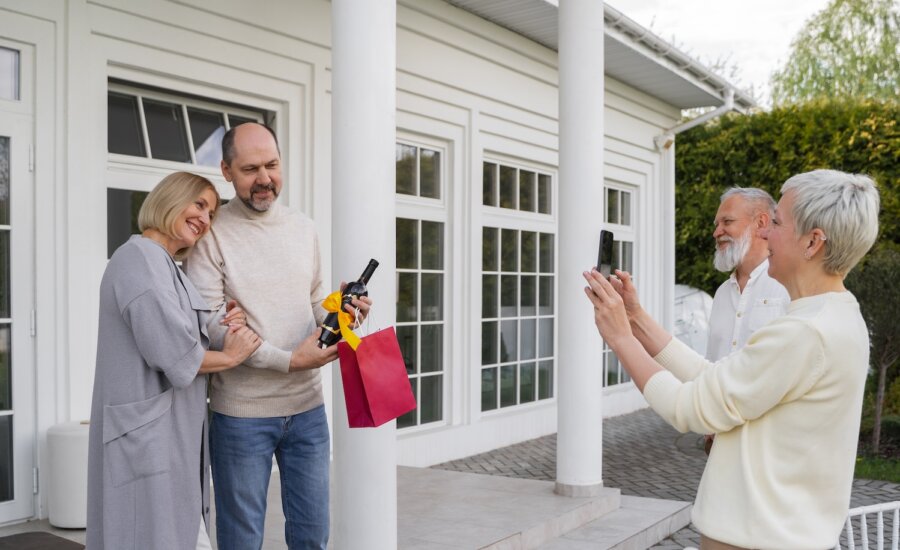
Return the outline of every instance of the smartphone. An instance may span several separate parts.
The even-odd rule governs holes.
[[[604,277],[608,278],[611,274],[612,270],[613,250],[613,232],[606,230],[601,230],[597,265],[597,269]]]

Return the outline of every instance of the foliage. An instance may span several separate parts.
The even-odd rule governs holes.
[[[772,93],[775,105],[813,99],[841,97],[869,98],[890,100],[900,95],[900,8],[896,0],[832,0],[826,8],[809,20],[792,42],[790,57],[783,67],[772,76]]]
[[[712,259],[714,249],[712,235],[713,221],[721,193],[733,185],[758,187],[768,190],[778,200],[780,185],[791,175],[819,168],[831,168],[870,175],[877,181],[881,195],[882,211],[880,218],[881,242],[900,243],[900,103],[867,101],[820,101],[799,105],[791,105],[747,116],[735,114],[724,116],[679,135],[676,145],[676,282],[700,288],[712,294],[727,275],[713,270]]]
[[[858,479],[882,480],[900,484],[900,459],[894,458],[866,457],[857,458],[854,477]]]

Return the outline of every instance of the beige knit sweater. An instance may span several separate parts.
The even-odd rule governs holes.
[[[315,331],[326,313],[320,306],[326,292],[322,279],[317,235],[311,220],[300,212],[275,203],[269,211],[260,213],[247,208],[238,198],[220,208],[209,234],[198,242],[185,264],[186,272],[198,290],[215,311],[231,299],[237,300],[246,312],[248,325],[257,332],[264,341],[258,350],[240,366],[211,376],[210,401],[212,410],[231,416],[251,418],[288,416],[309,410],[323,403],[320,369],[288,373],[291,353],[298,343]],[[212,349],[220,349],[226,329],[215,321],[208,326]]]

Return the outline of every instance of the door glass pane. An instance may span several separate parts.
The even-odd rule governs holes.
[[[396,333],[408,375],[417,373],[416,367],[417,347],[416,330],[416,326],[397,326]]]
[[[421,333],[421,357],[420,372],[433,372],[443,370],[442,364],[443,350],[442,345],[443,325],[424,325],[420,327]]]
[[[442,400],[442,384],[443,376],[439,375],[421,377],[420,382],[421,390],[420,394],[419,405],[422,424],[441,420],[443,407]]]
[[[514,405],[516,404],[517,376],[517,365],[508,365],[500,368],[500,406],[503,407]]]
[[[536,367],[535,363],[526,363],[521,366],[520,373],[520,402],[525,403],[534,401],[535,397],[536,381]]]
[[[12,410],[11,360],[11,329],[9,324],[0,325],[0,411]],[[2,440],[0,440],[0,445],[2,445]]]
[[[0,99],[18,101],[20,97],[19,51],[7,48],[0,47]]]
[[[11,274],[10,267],[11,260],[10,245],[10,231],[6,229],[0,229],[0,318],[11,318],[11,289],[10,278]]]
[[[539,315],[552,315],[554,306],[553,281],[553,276],[541,276],[539,284]]]
[[[482,275],[482,318],[494,318],[498,316],[498,277],[495,275]]]
[[[444,253],[443,244],[443,223],[437,222],[422,221],[421,224],[422,237],[421,246],[422,269],[432,269],[439,270],[443,269],[443,257]]]
[[[501,336],[500,359],[501,362],[515,361],[517,358],[518,336],[518,320],[501,321]]]
[[[553,273],[554,269],[554,234],[541,233],[539,239],[540,267],[540,273]]]
[[[481,396],[481,410],[484,411],[492,410],[497,408],[497,368],[482,369],[481,384],[482,391]]]
[[[500,165],[499,201],[501,207],[505,208],[516,209],[516,169]]]
[[[138,215],[143,202],[149,194],[145,192],[108,188],[107,193],[107,253],[109,259],[117,248],[126,242],[132,235],[139,234]]]
[[[515,275],[503,275],[500,282],[501,304],[501,317],[512,317],[516,316],[518,311],[517,307],[518,303],[518,277]]]
[[[495,321],[482,323],[482,356],[481,365],[493,364],[498,362],[498,347],[497,343],[498,337],[498,323]]]
[[[538,212],[544,214],[551,214],[551,187],[550,189],[551,179],[549,175],[539,174],[538,177]]]
[[[143,104],[152,157],[158,159],[182,162],[190,162],[191,158],[187,142],[182,110],[180,105],[152,100],[144,99]]]
[[[497,206],[497,164],[484,162],[483,165],[483,205],[490,206]]]
[[[212,112],[188,107],[188,113],[196,161],[198,165],[218,167],[222,159],[221,142],[225,132],[224,118],[221,113]]]
[[[520,280],[521,291],[520,306],[521,315],[526,316],[531,316],[536,314],[536,296],[537,290],[536,277],[532,276],[522,276]]]
[[[404,428],[416,425],[416,415],[418,407],[410,411],[401,416],[397,420],[397,428]],[[410,380],[410,384],[414,395],[418,403],[418,397],[416,380]]]
[[[416,171],[416,147],[397,143],[395,157],[396,165],[396,192],[401,194],[416,195],[416,183],[415,179]]]
[[[483,227],[482,271],[498,271],[498,228]]]
[[[6,416],[0,417],[0,501],[8,501],[13,500],[14,496],[13,447],[13,428],[12,424],[13,416]]]
[[[529,231],[522,231],[521,236],[521,271],[526,272],[533,272],[537,271],[537,233]]]
[[[420,149],[420,197],[440,199],[440,152],[426,149]]]
[[[535,358],[536,349],[537,345],[536,340],[536,319],[523,319],[521,322],[521,351],[520,358],[523,360],[530,360]]]
[[[554,318],[543,318],[539,320],[539,357],[552,357],[554,352],[553,333]]]
[[[108,152],[141,157],[147,157],[143,137],[139,111],[136,97],[114,93],[108,93],[108,110],[107,114],[108,120]]]
[[[11,186],[10,179],[10,137],[0,136],[0,225],[9,225],[10,190]]]
[[[553,379],[553,361],[542,361],[539,363],[538,382],[538,399],[543,399],[552,397]]]
[[[402,269],[416,269],[418,266],[418,224],[417,220],[401,218],[396,218],[396,267]]]
[[[518,271],[519,264],[518,259],[518,231],[514,230],[503,229],[501,233],[501,270],[507,272],[514,272]]]
[[[421,275],[422,284],[421,295],[421,320],[426,321],[438,321],[443,319],[443,274],[423,273]]]
[[[417,320],[417,273],[398,273],[398,287],[397,322],[413,322]]]

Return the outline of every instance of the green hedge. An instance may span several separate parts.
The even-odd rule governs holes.
[[[795,105],[749,115],[729,114],[677,136],[676,155],[676,281],[712,292],[728,275],[713,270],[712,261],[714,249],[712,236],[713,222],[721,193],[733,185],[759,187],[768,190],[778,200],[780,185],[791,175],[819,168],[830,168],[871,175],[879,185],[882,203],[880,240],[900,244],[900,102],[883,103],[868,101],[831,101]]]

